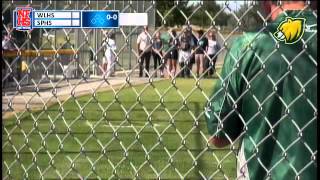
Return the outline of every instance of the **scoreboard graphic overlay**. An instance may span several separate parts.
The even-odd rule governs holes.
[[[22,31],[31,30],[35,28],[119,28],[119,26],[140,26],[148,24],[148,18],[147,13],[119,13],[119,10],[36,10],[30,7],[17,7],[14,12],[13,24],[15,29]]]

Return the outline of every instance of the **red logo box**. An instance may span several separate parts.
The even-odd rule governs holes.
[[[15,13],[15,28],[18,30],[24,31],[25,30],[31,30],[32,28],[32,10],[34,9],[27,7],[17,7]]]

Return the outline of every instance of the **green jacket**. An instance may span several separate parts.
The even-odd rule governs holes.
[[[244,153],[245,162],[241,163],[248,168],[250,180],[257,180],[264,179],[271,175],[271,179],[276,180],[294,179],[298,175],[303,179],[316,179],[316,172],[317,140],[316,136],[317,94],[317,33],[313,25],[317,24],[316,18],[311,11],[307,10],[300,13],[296,11],[287,11],[283,13],[272,23],[268,24],[264,31],[255,33],[247,33],[234,40],[225,58],[220,78],[207,105],[205,114],[209,133],[215,136],[229,138],[233,141],[239,139]],[[306,26],[301,39],[293,44],[288,44],[275,38],[273,34],[281,23],[286,20],[286,16],[294,18],[304,18]]]
[[[170,43],[171,37],[169,33],[167,32],[163,32],[165,33],[161,34],[162,46],[163,44],[162,51],[168,52],[166,51],[168,51],[170,47]]]

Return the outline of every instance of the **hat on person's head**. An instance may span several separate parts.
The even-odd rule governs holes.
[[[115,32],[112,30],[107,33],[107,37],[113,39],[115,38]]]

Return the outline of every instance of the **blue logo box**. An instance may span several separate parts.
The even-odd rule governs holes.
[[[111,10],[105,11],[100,11],[102,10],[96,11],[91,10],[89,11],[84,11],[86,10],[82,11],[82,28],[118,28],[119,26],[119,11],[115,10],[116,11],[109,11]]]

